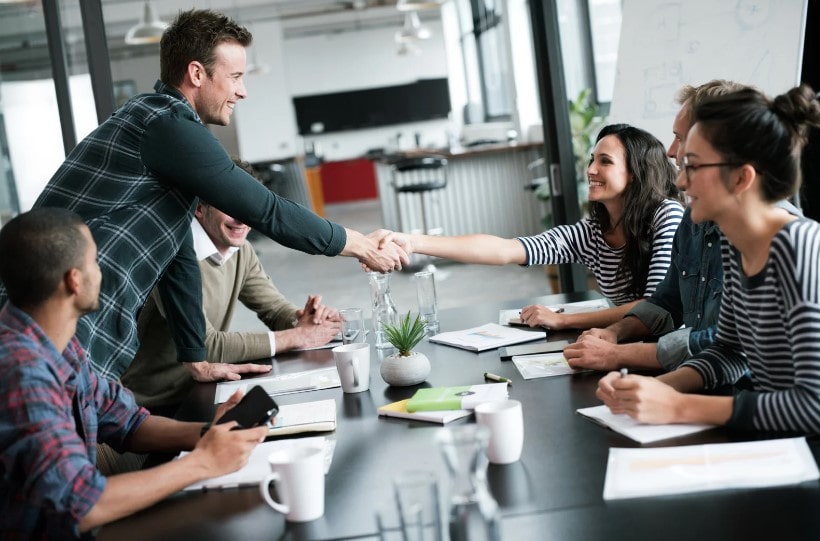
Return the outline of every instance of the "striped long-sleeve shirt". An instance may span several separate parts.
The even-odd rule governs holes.
[[[716,342],[702,353],[682,365],[696,370],[702,377],[707,389],[734,382],[749,368],[754,390],[743,390],[735,394],[730,426],[761,430],[795,430],[818,434],[820,429],[820,224],[808,219],[799,219],[787,224],[771,241],[769,259],[764,269],[750,278],[743,273],[740,253],[722,238],[722,260],[724,272],[724,289]]]
[[[623,247],[614,248],[608,245],[604,238],[599,223],[586,218],[573,225],[557,226],[538,235],[529,237],[519,237],[527,253],[527,265],[542,264],[581,263],[588,267],[595,277],[602,293],[617,306],[636,299],[625,291],[632,276],[617,273],[624,251]],[[649,267],[644,296],[650,296],[659,282],[663,279],[671,262],[671,252],[673,237],[683,215],[683,206],[675,200],[665,200],[656,210],[651,228],[651,244],[652,256]]]

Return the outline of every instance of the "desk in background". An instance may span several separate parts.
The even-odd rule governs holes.
[[[791,487],[731,491],[604,502],[602,496],[609,447],[639,447],[634,442],[580,417],[575,409],[599,404],[593,393],[601,374],[590,373],[523,381],[512,362],[500,362],[497,350],[479,354],[425,342],[417,348],[431,358],[432,370],[428,383],[432,386],[483,383],[482,374],[487,370],[514,380],[509,396],[523,402],[525,438],[521,461],[507,466],[488,466],[489,487],[501,507],[503,540],[554,540],[558,541],[687,539],[710,540],[743,539],[820,539],[820,483]],[[379,351],[373,349],[370,392],[344,396],[340,388],[276,397],[282,404],[330,398],[337,399],[338,428],[333,435],[337,443],[326,486],[325,516],[308,524],[286,524],[282,515],[268,508],[254,488],[180,494],[138,514],[103,527],[98,537],[102,541],[185,539],[249,541],[279,539],[325,540],[379,537],[374,516],[377,506],[392,499],[392,477],[404,469],[421,468],[436,470],[444,484],[450,478],[434,439],[440,426],[377,416],[377,406],[411,396],[416,388],[389,388],[378,376]],[[441,311],[442,331],[457,330],[497,320],[499,309],[519,307],[533,299]],[[329,349],[277,357],[273,369],[283,373],[334,365]],[[192,391],[179,414],[185,420],[210,420],[215,384],[200,384]],[[720,443],[767,437],[722,428],[655,445]],[[534,300],[544,304],[576,301],[599,296],[594,294],[552,295]],[[810,437],[809,444],[816,459],[820,456],[820,440]],[[559,332],[549,335],[554,340],[573,338],[577,333]],[[448,425],[473,422],[471,417]]]

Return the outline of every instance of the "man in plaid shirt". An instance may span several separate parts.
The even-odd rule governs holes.
[[[101,274],[96,258],[97,250],[89,229],[78,215],[65,209],[40,208],[18,216],[0,230],[0,277],[6,285],[10,301],[0,310],[0,398],[0,472],[0,539],[72,539],[101,525],[140,510],[197,481],[235,471],[245,464],[251,451],[266,435],[267,427],[230,431],[236,422],[214,425],[201,436],[202,423],[185,423],[150,415],[136,404],[130,391],[90,370],[74,332],[79,317],[98,308]],[[105,477],[95,467],[96,444],[99,439],[118,449],[140,452],[194,450],[183,458],[143,471]],[[234,395],[228,406],[217,409],[217,418],[238,401],[240,395]]]
[[[318,216],[303,207],[270,192],[235,164],[204,124],[228,125],[236,103],[247,95],[242,78],[246,63],[245,49],[251,42],[251,34],[226,16],[205,9],[181,12],[164,34],[160,46],[161,76],[154,92],[134,97],[74,148],[37,200],[34,207],[60,207],[76,211],[90,228],[99,249],[103,281],[100,310],[81,319],[76,333],[97,373],[117,379],[132,362],[138,346],[136,318],[151,290],[157,285],[177,350],[178,360],[185,363],[195,380],[239,379],[239,373],[268,371],[269,365],[207,364],[200,275],[189,228],[199,198],[286,246],[313,254],[354,256],[373,270],[388,271],[407,262],[406,254],[394,246],[380,250],[376,242]],[[0,305],[4,296],[0,286]]]

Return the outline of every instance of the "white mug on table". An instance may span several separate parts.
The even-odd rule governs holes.
[[[522,408],[521,402],[514,400],[480,403],[475,409],[476,420],[477,424],[487,427],[490,431],[490,438],[487,450],[489,461],[494,464],[509,464],[519,460],[522,452],[524,434]]]
[[[306,522],[320,518],[324,513],[325,474],[324,469],[324,449],[320,446],[296,446],[291,448],[275,451],[269,455],[268,460],[272,472],[260,483],[260,493],[271,508],[284,514],[287,520],[293,522]],[[270,482],[275,482],[281,502],[274,500],[270,494]]]
[[[370,374],[370,344],[366,343],[352,343],[332,348],[334,358],[339,375],[342,388],[345,393],[357,393],[369,390]]]

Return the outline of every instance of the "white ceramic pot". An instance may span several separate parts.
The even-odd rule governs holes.
[[[417,384],[426,380],[430,373],[431,369],[430,361],[424,354],[416,352],[412,352],[410,356],[402,357],[397,353],[385,357],[381,364],[380,371],[381,376],[386,383],[393,386],[408,386]]]

